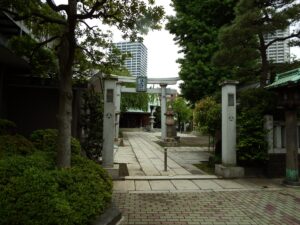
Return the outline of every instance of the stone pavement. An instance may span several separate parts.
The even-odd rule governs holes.
[[[176,152],[176,155],[168,153],[168,171],[164,171],[163,148],[154,142],[158,140],[159,133],[137,132],[127,132],[123,134],[124,136],[124,146],[120,146],[115,156],[115,162],[120,163],[126,163],[128,168],[129,174],[124,180],[120,180],[114,181],[114,190],[116,193],[121,192],[137,193],[158,192],[193,192],[229,190],[254,190],[264,188],[278,188],[276,184],[259,180],[222,180],[213,175],[204,175],[202,171],[191,165],[191,163],[196,163],[200,161],[207,161],[209,156],[207,149],[198,147],[175,147],[169,152]],[[190,171],[196,171],[195,175]]]
[[[167,178],[157,179],[143,178],[139,177],[139,179],[133,178],[129,178],[124,180],[118,181],[114,181],[114,193],[173,193],[196,192],[202,192],[239,191],[262,190],[268,189],[269,190],[278,190],[282,188],[280,184],[281,180],[251,179],[235,179],[229,180],[219,179],[213,178],[207,179],[200,177],[193,177],[173,179]]]
[[[207,161],[210,155],[207,151],[207,148],[201,147],[168,147],[168,171],[164,171],[164,155],[163,148],[154,142],[160,141],[157,137],[161,133],[137,132],[124,132],[124,146],[120,146],[115,156],[115,163],[126,163],[129,171],[129,176],[171,176],[184,175],[199,174],[203,174],[202,171],[191,165],[200,161]]]
[[[156,225],[161,224],[264,224],[281,224],[300,225],[300,189],[286,189],[280,184],[281,180],[273,180],[253,178],[249,179],[237,179],[225,180],[209,175],[203,175],[203,171],[196,171],[189,165],[197,160],[205,161],[208,157],[207,149],[199,148],[179,148],[169,149],[168,162],[168,172],[163,171],[163,148],[156,144],[158,134],[154,134],[142,132],[127,132],[125,136],[125,147],[119,147],[114,160],[119,163],[127,163],[129,175],[122,180],[115,180],[113,198],[123,215],[120,225],[135,224],[139,225],[146,224]]]

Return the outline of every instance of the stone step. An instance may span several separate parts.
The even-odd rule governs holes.
[[[124,179],[127,180],[206,180],[212,179],[216,179],[220,178],[214,175],[176,175],[174,176],[125,176]]]

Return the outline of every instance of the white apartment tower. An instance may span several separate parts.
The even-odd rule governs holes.
[[[131,55],[131,57],[125,60],[125,66],[129,71],[132,76],[147,76],[147,50],[146,46],[142,43],[138,42],[122,42],[118,43],[115,43],[115,46],[122,52],[129,52]]]
[[[267,50],[267,52],[268,60],[273,62],[276,63],[280,63],[289,62],[290,60],[290,48],[288,44],[289,40],[284,40],[286,41],[278,41],[269,46],[269,47]],[[288,27],[286,30],[278,30],[273,34],[269,34],[265,35],[265,42],[268,43],[271,41],[275,38],[288,36],[290,33],[290,31]]]

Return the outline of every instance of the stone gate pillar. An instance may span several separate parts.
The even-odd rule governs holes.
[[[266,136],[266,140],[268,143],[268,153],[270,154],[274,153],[274,139],[273,116],[271,115],[265,115],[264,118],[264,129],[265,129],[267,133]]]
[[[216,165],[216,174],[228,178],[240,177],[244,176],[244,169],[240,167],[236,167],[236,85],[239,83],[236,81],[225,81],[221,84],[222,88],[222,165]]]
[[[165,117],[167,101],[166,94],[166,90],[167,84],[160,84],[161,88],[161,139],[163,142],[166,138],[166,115]]]
[[[239,83],[235,81],[226,81],[221,84],[222,86],[222,163],[225,165],[236,165],[236,85]]]
[[[114,160],[114,150],[115,128],[115,103],[116,99],[115,95],[116,89],[116,80],[114,79],[105,79],[104,84],[104,104],[103,125],[103,142],[102,159],[102,163],[103,167],[110,168],[114,167],[113,166]]]
[[[116,118],[115,125],[115,138],[117,139],[119,138],[119,134],[120,118],[120,112],[121,96],[121,92],[122,82],[117,82],[116,85],[116,92],[115,96],[116,94],[115,108],[116,112],[115,110],[116,115],[115,118],[116,116],[115,120]]]

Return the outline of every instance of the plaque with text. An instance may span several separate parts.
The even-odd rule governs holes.
[[[234,94],[230,93],[228,95],[228,106],[234,106]]]
[[[139,92],[147,92],[147,77],[142,76],[138,76],[136,80],[136,91]]]
[[[112,89],[107,89],[106,102],[109,103],[113,103],[114,97],[114,90]]]

